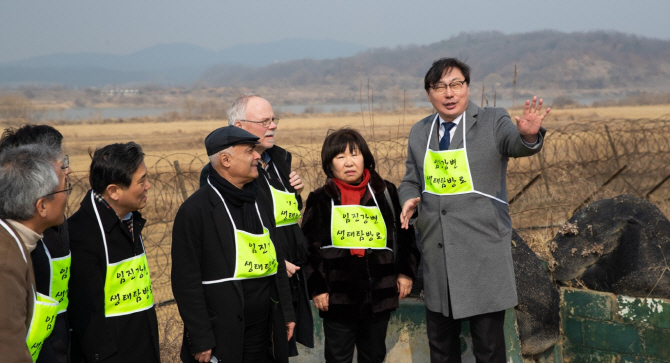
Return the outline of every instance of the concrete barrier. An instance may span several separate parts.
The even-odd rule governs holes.
[[[532,357],[522,357],[513,309],[506,310],[505,331],[508,363],[558,363],[562,362],[581,363],[670,363],[670,300],[651,298],[637,298],[595,291],[569,288],[561,288],[561,319],[562,341],[542,354]],[[386,341],[387,349],[386,363],[409,363],[430,362],[426,330],[424,301],[414,299],[406,299],[401,301],[399,309],[391,315]],[[313,309],[315,320],[315,349],[310,349],[299,345],[300,356],[291,358],[291,363],[304,362],[324,362],[323,345],[324,340],[322,323],[317,310]],[[462,325],[461,343],[462,363],[474,363],[469,326],[467,322]]]

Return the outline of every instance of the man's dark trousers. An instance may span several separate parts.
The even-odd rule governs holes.
[[[453,319],[450,310],[450,316],[446,317],[441,313],[434,312],[426,309],[427,332],[429,341],[431,363],[461,363],[461,345],[460,341],[461,321],[469,320],[473,346],[473,351],[477,363],[506,363],[506,349],[504,335],[504,325],[505,311],[496,312],[478,315],[463,319]]]

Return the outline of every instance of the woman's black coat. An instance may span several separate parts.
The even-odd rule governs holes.
[[[377,250],[367,249],[364,257],[352,256],[349,249],[331,248],[321,249],[322,246],[332,245],[331,234],[331,197],[336,205],[341,205],[340,192],[333,179],[328,178],[324,186],[311,193],[307,199],[302,228],[307,239],[309,251],[307,270],[308,282],[308,291],[311,297],[324,293],[329,293],[329,308],[327,312],[320,311],[321,318],[348,319],[346,320],[371,318],[374,313],[395,310],[399,305],[396,280],[399,273],[415,279],[420,256],[412,227],[405,229],[400,228],[400,206],[396,187],[391,183],[382,179],[375,171],[370,170],[370,184],[386,225],[388,242],[393,242],[394,235],[393,230],[397,232],[396,264],[394,264],[394,252],[387,250]],[[375,202],[368,189],[360,204],[364,206],[374,206]],[[394,207],[390,207],[384,192],[387,188]]]
[[[213,354],[221,361],[230,362],[241,362],[244,332],[244,296],[240,280],[204,285],[201,281],[216,280],[234,275],[235,259],[234,229],[224,205],[219,197],[211,186],[206,186],[199,189],[182,204],[175,218],[172,239],[172,288],[184,325],[184,339],[181,351],[181,359],[185,362],[193,362],[193,354],[211,349]],[[284,259],[277,248],[278,269],[276,275],[267,278],[273,278],[279,295],[279,305],[272,313],[274,359],[278,362],[288,362],[286,327],[285,322],[295,322]],[[258,204],[264,226],[269,229],[272,239],[275,233],[274,218],[271,211],[265,206]]]
[[[106,268],[106,257],[101,232],[91,201],[91,191],[89,191],[81,203],[80,209],[68,219],[72,258],[68,314],[69,322],[72,329],[72,362],[111,362],[115,363],[138,362],[156,362],[160,360],[158,325],[155,307],[139,312],[127,315],[105,318],[104,313],[104,292]],[[97,208],[106,234],[110,263],[118,262],[141,254],[143,250],[139,240],[145,221],[137,211],[133,212],[133,223],[134,241],[128,229],[113,211],[96,201]]]
[[[295,342],[314,349],[313,320],[310,301],[307,292],[305,267],[307,260],[307,243],[299,224],[277,228],[277,245],[281,248],[286,259],[301,268],[289,279],[296,318],[296,325],[293,338],[289,342],[289,356],[297,356],[298,352]],[[296,193],[295,189],[289,183],[289,177],[291,170],[292,154],[277,145],[265,151],[271,158],[266,173],[261,166],[258,171],[267,177],[275,188],[281,190],[284,186],[288,192]],[[272,205],[272,194],[266,182],[260,182],[259,195],[268,200]],[[302,210],[302,199],[299,194],[295,194],[299,210]]]

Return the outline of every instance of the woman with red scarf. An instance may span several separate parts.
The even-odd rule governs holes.
[[[385,338],[391,312],[398,307],[399,300],[408,295],[417,271],[420,254],[417,248],[413,229],[400,229],[400,206],[396,187],[376,174],[374,159],[364,139],[355,129],[343,128],[328,135],[321,151],[322,167],[328,178],[323,186],[310,193],[306,203],[302,228],[308,242],[309,254],[306,270],[308,292],[323,321],[325,337],[325,362],[352,362],[355,346],[358,354],[358,362],[383,362],[386,354]]]

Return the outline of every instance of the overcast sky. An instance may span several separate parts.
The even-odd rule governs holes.
[[[566,32],[597,30],[613,30],[655,38],[670,40],[670,0],[506,0],[502,1],[392,0],[176,0],[0,0],[0,62],[53,53],[97,52],[124,55],[161,43],[190,43],[217,51],[238,44],[267,42],[289,38],[328,39],[354,43],[369,47],[392,47],[411,44],[427,44],[446,39],[461,32],[497,30],[508,34],[548,29]]]

